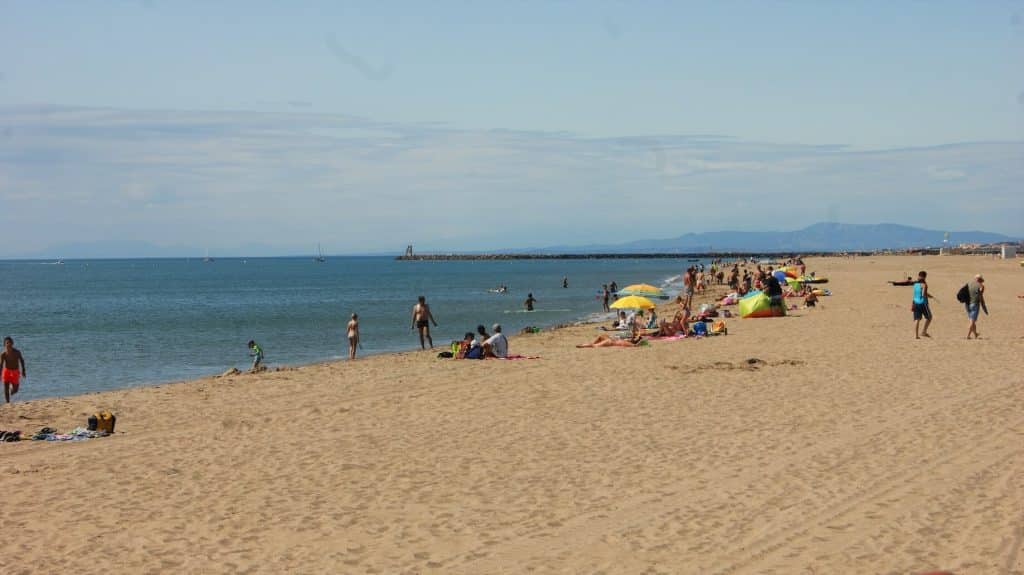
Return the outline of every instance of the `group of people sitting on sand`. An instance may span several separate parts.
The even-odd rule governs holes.
[[[465,333],[463,340],[454,343],[453,356],[458,359],[508,358],[508,339],[502,332],[501,324],[493,324],[492,328],[493,334],[488,334],[484,325],[477,325],[477,333],[469,332]]]

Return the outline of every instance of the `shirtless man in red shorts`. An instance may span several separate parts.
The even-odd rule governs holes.
[[[10,336],[3,339],[4,350],[0,355],[0,377],[3,383],[5,399],[7,403],[11,402],[11,396],[18,392],[21,377],[26,374],[24,359],[20,351],[13,347],[13,340]]]

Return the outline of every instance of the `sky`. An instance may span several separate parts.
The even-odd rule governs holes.
[[[827,220],[861,223],[895,222],[935,229],[984,230],[1024,236],[1024,208],[1019,200],[1024,174],[1024,2],[273,2],[0,2],[0,227],[5,233],[0,258],[39,253],[76,243],[146,242],[188,250],[311,251],[319,241],[327,253],[401,251],[409,242],[423,249],[448,250],[601,243],[719,230],[789,230]]]

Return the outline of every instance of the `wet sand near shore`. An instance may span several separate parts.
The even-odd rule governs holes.
[[[73,428],[101,408],[118,414],[116,436],[79,442],[0,444],[0,527],[4,534],[0,573],[123,572],[244,573],[914,573],[942,569],[958,573],[1024,573],[1024,298],[1024,270],[1016,262],[964,256],[884,256],[808,259],[808,269],[830,278],[832,296],[784,318],[728,320],[729,336],[656,342],[641,348],[576,349],[599,333],[592,324],[511,337],[510,351],[542,359],[515,361],[437,360],[435,352],[409,352],[267,372],[0,406],[0,429]],[[886,284],[927,269],[935,316],[930,339],[914,340],[910,289]],[[967,319],[955,291],[976,272],[985,274],[990,315],[979,319],[980,341],[966,341]]]

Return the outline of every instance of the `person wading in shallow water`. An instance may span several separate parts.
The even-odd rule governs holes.
[[[533,297],[532,293],[529,293],[527,298],[524,302],[524,304],[526,311],[534,311],[534,305],[537,300]]]
[[[6,404],[11,402],[11,396],[17,394],[20,384],[20,378],[27,376],[24,359],[20,351],[13,346],[13,339],[6,336],[3,340],[4,351],[0,354],[0,378],[3,384]]]
[[[433,317],[429,307],[425,302],[425,296],[418,296],[418,303],[413,306],[412,313],[412,329],[418,329],[421,343],[421,349],[426,349],[425,342],[429,342],[430,348],[433,347],[429,324],[432,323],[436,328],[437,324]]]
[[[356,358],[356,350],[359,343],[359,334],[358,315],[352,312],[350,320],[347,325],[347,335],[349,346],[349,359],[352,360]]]

